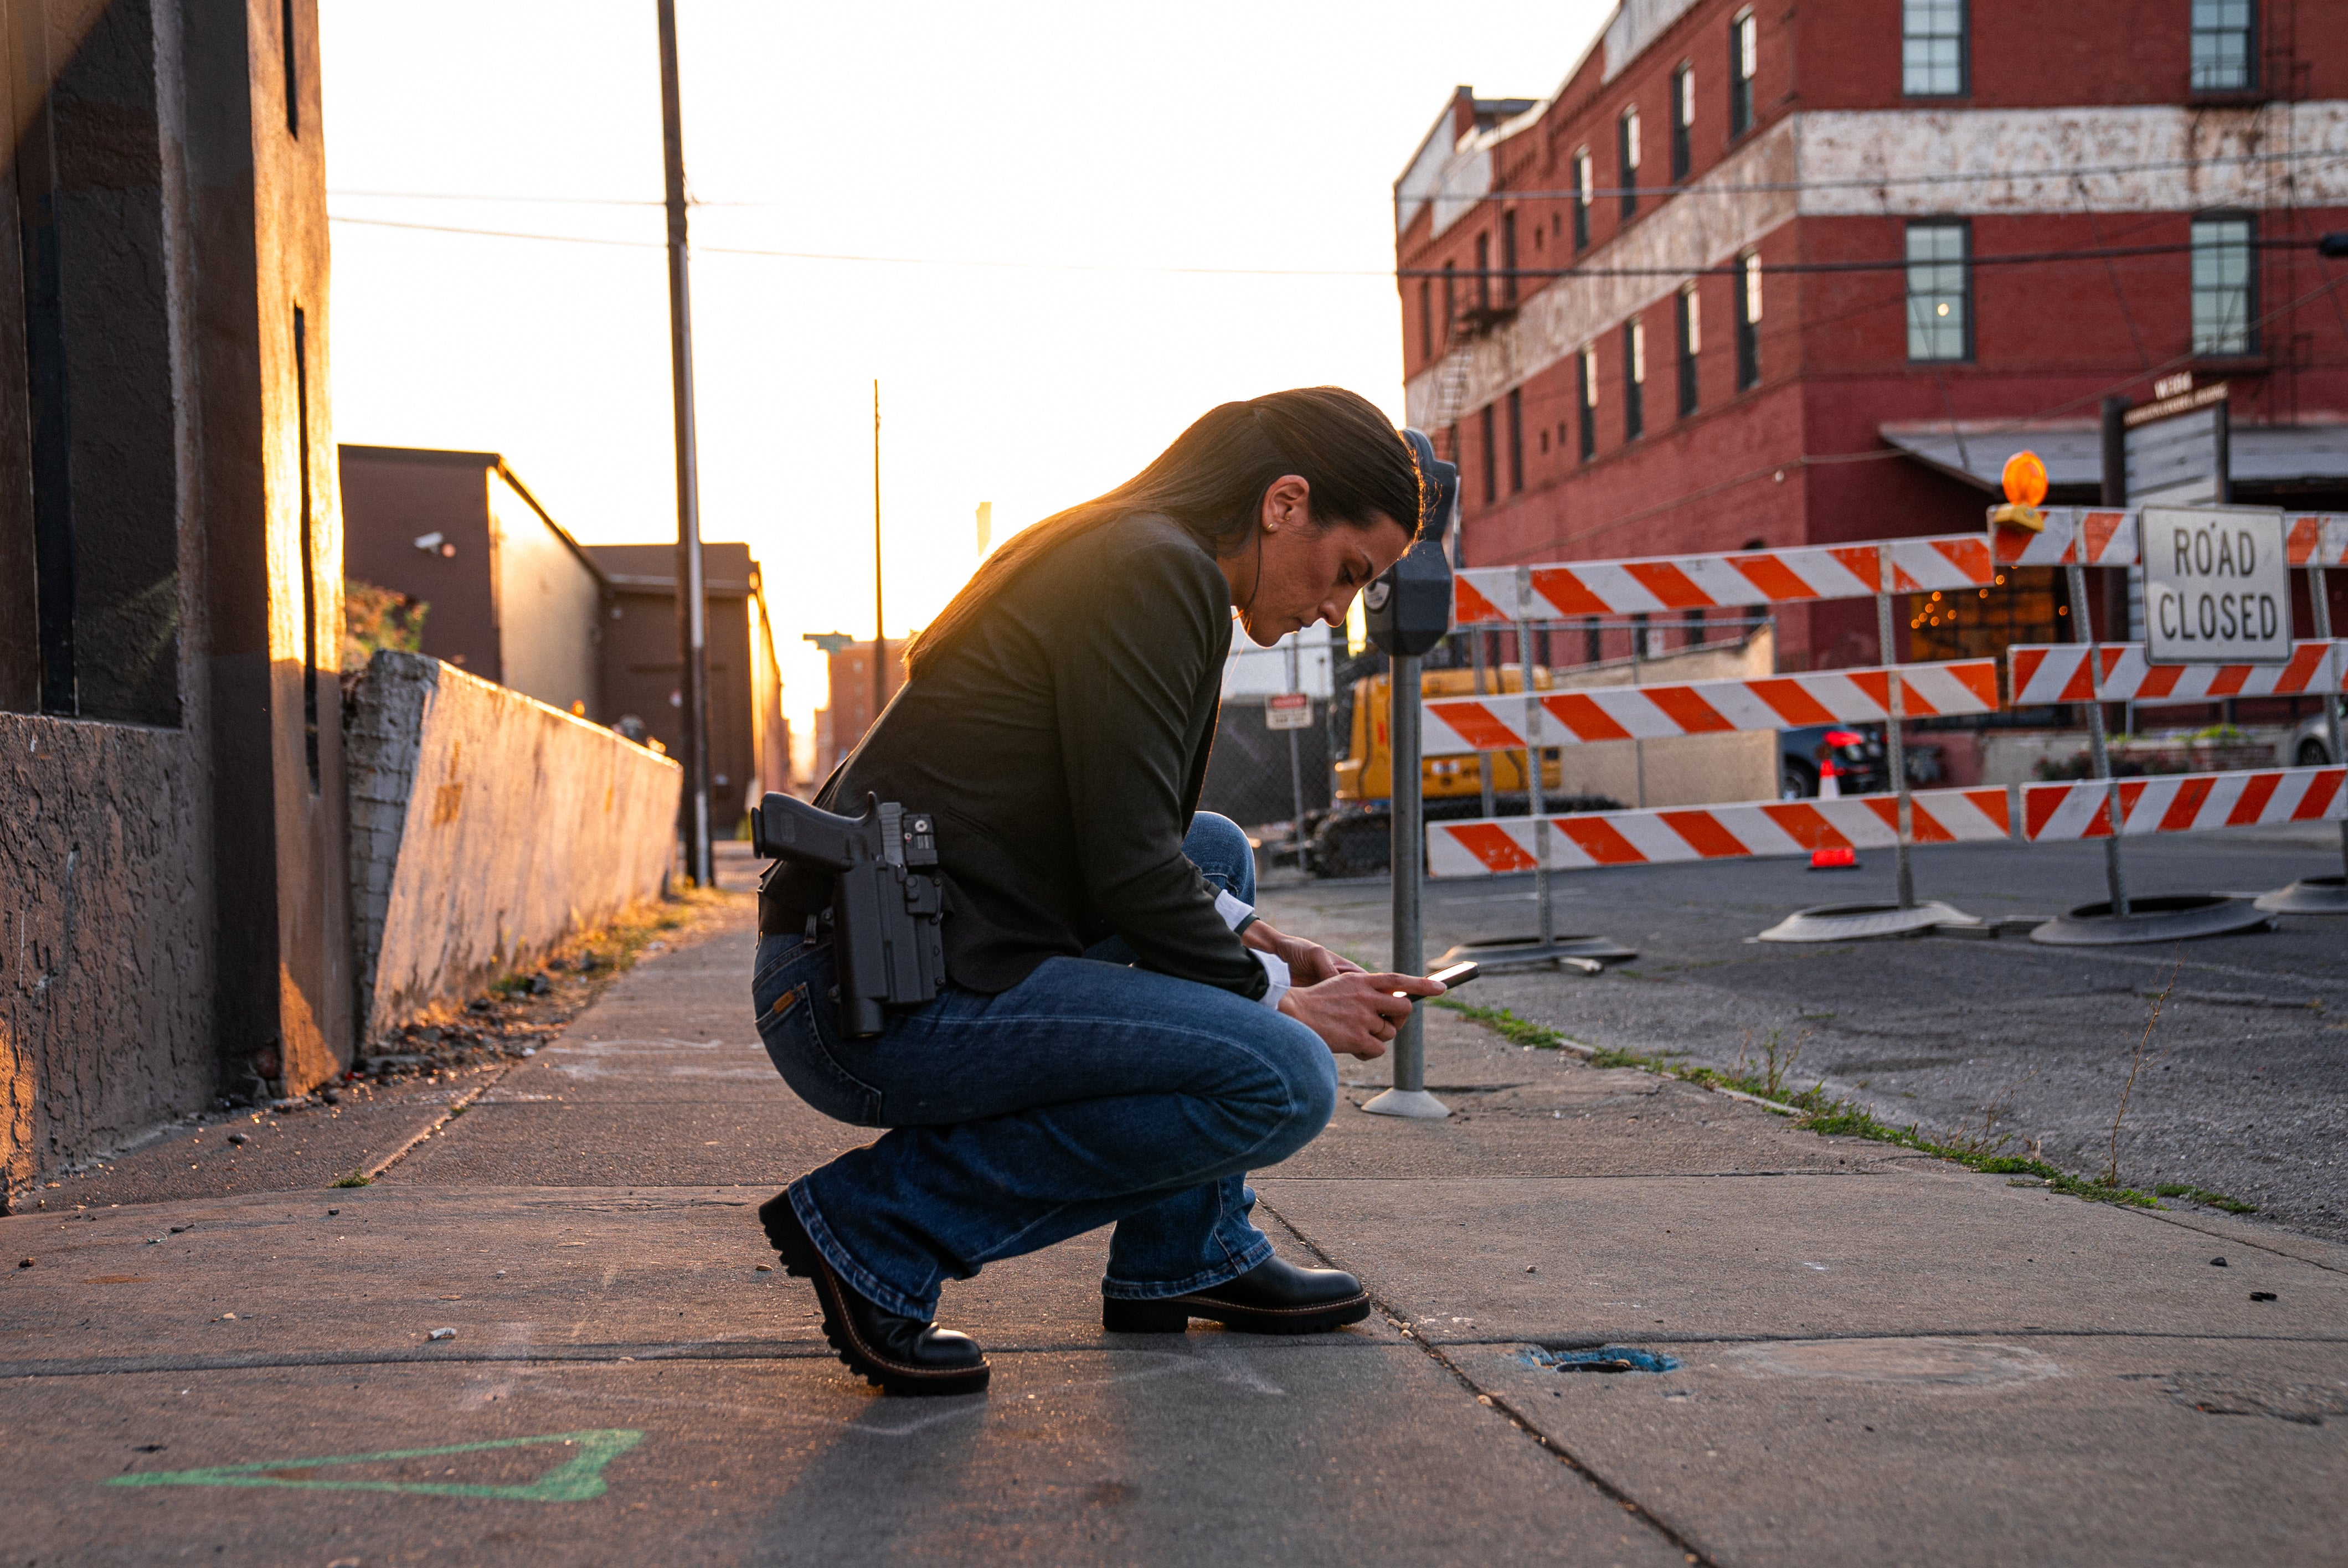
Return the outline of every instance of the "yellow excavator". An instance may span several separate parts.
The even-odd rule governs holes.
[[[1390,861],[1391,828],[1390,679],[1379,674],[1354,682],[1346,755],[1334,763],[1334,804],[1328,811],[1307,815],[1303,853],[1306,870],[1322,876],[1367,876],[1385,870]],[[1423,759],[1421,784],[1426,820],[1461,820],[1484,815],[1482,763],[1490,766],[1494,809],[1498,815],[1524,815],[1529,808],[1526,753],[1519,751]],[[1550,813],[1622,809],[1622,804],[1604,795],[1560,795],[1561,768],[1557,749],[1543,748],[1543,807]],[[1422,690],[1426,698],[1473,696],[1478,678],[1472,670],[1461,668],[1423,671]],[[1488,692],[1524,691],[1524,670],[1518,664],[1503,664],[1484,676]],[[1552,688],[1550,671],[1535,665],[1531,683],[1535,692]]]

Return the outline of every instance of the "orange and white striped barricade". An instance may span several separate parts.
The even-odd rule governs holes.
[[[1993,539],[1996,565],[2128,567],[2141,564],[2140,508],[2074,507],[2047,509],[2044,532],[2034,534],[1999,529]],[[2348,565],[2348,515],[2285,514],[2282,518],[2287,559],[2290,567],[2315,570]]]
[[[1884,848],[1895,845],[1900,834],[1896,801],[1884,794],[1827,800],[1759,802],[1710,806],[1560,815],[1547,818],[1546,850],[1536,843],[1537,818],[1515,817],[1429,823],[1428,867],[1435,876],[1488,876],[1545,868],[1558,871],[1809,854],[1820,848]],[[1916,792],[1911,795],[1912,835],[1922,843],[2004,842],[2013,835],[2010,790],[2004,785]]]
[[[2284,664],[2152,664],[2142,643],[2096,644],[2102,679],[2091,682],[2086,644],[2013,645],[2008,649],[2013,707],[2094,702],[2129,702],[2146,705],[2216,701],[2227,698],[2339,694],[2348,691],[2348,641],[2294,641],[2291,659]]]
[[[1984,589],[1998,579],[1993,539],[1985,533],[1703,556],[1463,569],[1454,576],[1455,622],[1461,627],[1514,624],[1522,648],[1530,648],[1530,622],[1600,614],[1634,615],[1872,596],[1876,600],[1879,648],[1893,646],[1891,600],[1894,594]],[[1479,744],[1428,705],[1428,728],[1447,727],[1460,751],[1514,750],[1578,740],[1647,738],[1836,722],[1838,708],[1850,710],[1852,722],[1883,722],[1899,818],[1907,825],[1911,794],[1905,766],[1904,720],[1931,713],[1991,712],[1996,707],[1993,661],[1966,661],[1946,665],[1899,666],[1756,682],[1702,682],[1659,688],[1612,688],[1519,698],[1512,707],[1452,710]],[[1895,838],[1897,910],[1915,908],[1910,847],[1917,839],[1904,826]],[[1537,896],[1546,932],[1550,905],[1546,864],[1537,864]],[[1530,804],[1537,834],[1546,832],[1536,784]]]
[[[2106,801],[2116,802],[2117,834],[2130,836],[2274,824],[2348,819],[2348,767],[2329,766],[2248,770],[2022,785],[2021,836],[2028,843],[2076,841],[2111,836],[2116,828]]]
[[[1996,563],[1988,536],[1977,533],[1839,546],[1809,547],[1705,556],[1462,569],[1455,576],[1455,622],[1461,627],[1501,625],[1525,620],[1748,607],[1894,593],[1982,588],[1994,582]]]
[[[1902,684],[1906,717],[1985,713],[2000,708],[1996,661],[1982,659],[1906,666],[1835,671],[1778,677],[1431,699],[1425,705],[1424,753],[1430,756],[1519,750],[1564,744],[1885,721],[1891,715],[1890,683],[1895,673]]]

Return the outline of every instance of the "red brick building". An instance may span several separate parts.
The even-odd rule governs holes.
[[[1977,529],[2006,456],[2026,444],[2049,458],[2058,504],[2097,498],[2099,399],[2151,400],[2155,378],[2185,371],[2230,384],[2235,501],[2348,511],[2348,261],[2320,259],[2315,237],[2348,227],[2348,26],[2319,0],[1818,0],[1797,8],[1737,0],[1628,0],[1549,99],[1479,99],[1462,87],[1395,188],[1410,420],[1447,434],[1464,468],[1461,560],[1473,565],[1720,551]],[[1921,610],[1898,657],[1947,657],[2064,635],[2052,582],[2022,581],[1937,627]],[[1787,606],[1779,612],[1781,666],[1794,670],[1871,662],[1879,657],[1872,605]],[[1608,658],[1628,651],[1628,630],[1594,632]]]

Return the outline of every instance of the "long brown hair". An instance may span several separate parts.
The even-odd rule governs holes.
[[[1406,443],[1369,400],[1340,387],[1297,388],[1217,406],[1196,421],[1140,473],[1106,494],[1054,515],[1017,533],[994,552],[907,652],[909,679],[970,625],[1014,577],[1043,555],[1108,522],[1138,513],[1157,513],[1173,519],[1212,554],[1224,554],[1253,528],[1264,493],[1284,475],[1300,475],[1310,486],[1309,512],[1319,526],[1372,527],[1381,516],[1397,522],[1416,536],[1432,495]]]

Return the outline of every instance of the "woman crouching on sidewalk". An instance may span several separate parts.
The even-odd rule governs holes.
[[[796,1181],[760,1211],[788,1270],[814,1283],[828,1337],[848,1366],[891,1394],[961,1394],[984,1389],[990,1368],[976,1342],[932,1322],[942,1282],[1113,1224],[1102,1323],[1112,1332],[1180,1332],[1193,1317],[1258,1333],[1324,1331],[1366,1317],[1369,1298],[1351,1274],[1288,1265],[1251,1221],[1246,1172],[1292,1155],[1328,1124],[1337,1088],[1332,1052],[1379,1057],[1416,997],[1444,989],[1417,977],[1372,973],[1254,917],[1252,851],[1232,822],[1198,810],[1234,614],[1262,646],[1318,620],[1342,625],[1353,597],[1405,552],[1430,497],[1406,444],[1367,400],[1336,388],[1306,388],[1216,407],[1126,485],[1018,533],[993,555],[909,651],[907,683],[816,801],[858,814],[868,794],[933,815],[945,897],[946,989],[925,1006],[891,1012],[879,1037],[849,1040],[839,1031],[827,876],[781,861],[764,881],[753,999],[769,1055],[797,1094],[828,1117],[888,1132]]]

